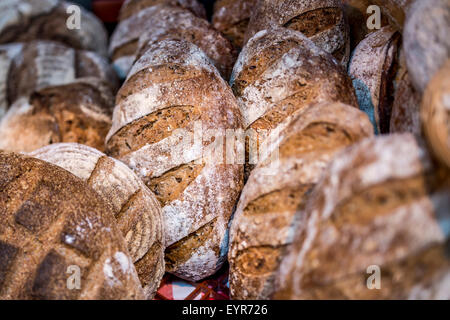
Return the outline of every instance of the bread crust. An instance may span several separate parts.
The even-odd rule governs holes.
[[[187,9],[198,17],[206,20],[206,12],[204,6],[197,0],[126,0],[123,4],[119,16],[119,21],[122,21],[149,7],[154,6],[161,4],[173,6],[178,6],[184,9]]]
[[[84,182],[65,170],[40,160],[11,153],[0,152],[0,201],[1,205],[0,250],[1,260],[0,297],[4,299],[143,299],[143,293],[136,271],[128,254],[125,242],[113,220],[112,207]],[[73,273],[71,266],[80,268],[80,289],[70,289],[69,278]]]

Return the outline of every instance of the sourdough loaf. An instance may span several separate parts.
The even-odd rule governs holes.
[[[205,148],[215,140],[220,151],[222,138],[208,134],[217,132],[224,137],[226,129],[240,129],[242,125],[238,107],[231,90],[203,52],[197,47],[187,41],[165,40],[154,45],[137,61],[117,96],[112,127],[106,139],[108,154],[122,161],[132,168],[156,195],[162,206],[166,235],[166,270],[186,279],[196,281],[213,274],[222,264],[226,258],[227,248],[227,225],[242,185],[242,165],[234,162],[230,164],[220,161],[204,161],[208,156]],[[198,141],[199,136],[201,142],[192,144],[192,140]],[[200,131],[192,132],[200,126]]]
[[[40,160],[11,153],[0,152],[0,299],[143,299],[143,293],[137,274],[127,250],[126,244],[113,219],[111,206],[84,182],[65,170]],[[77,277],[75,270],[79,270],[80,282],[80,290],[69,285],[76,285],[77,281],[71,281],[71,276]]]
[[[414,2],[408,11],[403,34],[403,45],[405,50],[406,60],[411,80],[416,89],[422,94],[428,83],[434,75],[450,57],[450,39],[449,35],[450,25],[450,2],[447,0],[436,0],[420,1]]]
[[[15,102],[0,121],[0,150],[29,152],[50,144],[60,142],[75,142],[88,145],[104,151],[104,139],[111,126],[111,118],[114,105],[114,97],[110,88],[97,78],[82,78],[65,85],[53,86],[35,92],[29,97],[22,97]]]
[[[160,4],[165,4],[173,6],[178,6],[182,8],[187,9],[200,18],[206,19],[206,13],[205,9],[201,3],[197,0],[126,0],[123,4],[119,16],[119,20],[122,21],[136,14],[142,10],[146,8]]]
[[[291,244],[296,219],[295,214],[298,209],[304,206],[312,188],[319,179],[326,166],[337,151],[362,139],[373,135],[373,128],[367,116],[361,110],[339,103],[323,103],[309,106],[295,117],[286,129],[282,131],[275,147],[278,153],[278,157],[269,176],[266,171],[267,164],[263,161],[253,170],[244,188],[231,225],[229,258],[230,266],[230,291],[232,299],[267,299],[272,295],[279,263]]]
[[[55,0],[2,0],[0,4],[0,43],[21,42],[26,42],[37,39],[53,40],[61,42],[73,48],[95,51],[105,56],[107,53],[107,33],[100,20],[91,13],[79,6],[81,16],[79,25],[74,28],[69,28],[71,22],[72,11],[68,10],[72,4],[68,2]]]
[[[433,78],[430,82],[424,94],[421,107],[421,117],[425,133],[430,146],[435,156],[450,169],[450,58]]]
[[[299,213],[299,222],[291,249],[282,262],[278,276],[275,298],[280,299],[450,299],[450,261],[448,257],[448,229],[450,201],[448,179],[446,184],[435,172],[425,151],[420,149],[413,136],[409,134],[396,134],[367,139],[339,153],[334,159],[314,189],[303,212]]]
[[[150,47],[154,44],[163,40],[168,39],[185,40],[191,42],[200,48],[211,60],[216,67],[221,73],[225,79],[229,79],[234,64],[237,58],[237,53],[230,42],[219,32],[212,27],[208,21],[197,17],[190,12],[181,8],[164,5],[157,5],[152,8],[153,14],[149,15],[148,19],[150,19],[152,27],[144,32],[139,39],[137,53],[137,60]]]
[[[350,65],[349,70],[357,95],[360,108],[367,113],[375,125],[377,132],[382,133],[389,133],[390,118],[395,91],[394,88],[394,80],[398,70],[399,50],[399,43],[401,35],[391,26],[386,26],[379,30],[368,35],[364,40],[360,42],[353,54]]]
[[[80,178],[95,190],[105,201],[110,203],[119,228],[127,243],[130,256],[135,266],[146,296],[149,299],[153,298],[164,273],[164,232],[160,206],[155,196],[134,173],[124,164],[90,147],[74,143],[62,143],[44,147],[28,154],[29,156],[43,160],[63,168]]]
[[[259,31],[274,27],[283,27],[301,32],[313,41],[316,45],[332,55],[346,68],[349,59],[350,51],[350,44],[348,28],[343,12],[341,0],[308,0],[304,1],[288,0],[259,0],[251,17],[245,38],[245,43]]]
[[[223,33],[232,43],[236,48],[241,49],[244,44],[244,38],[249,22],[252,11],[258,0],[219,0],[214,3],[214,11],[212,19],[212,23],[215,29],[216,29]]]

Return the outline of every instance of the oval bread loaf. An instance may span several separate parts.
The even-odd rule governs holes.
[[[0,149],[19,152],[29,152],[50,144],[60,142],[75,142],[88,145],[104,151],[104,139],[111,126],[112,111],[114,106],[114,97],[110,88],[97,78],[83,78],[66,85],[49,87],[35,92],[28,98],[21,98],[14,103],[0,122]]]
[[[158,288],[164,272],[164,232],[160,205],[155,196],[135,174],[124,164],[119,161],[109,157],[98,151],[87,146],[73,143],[62,143],[44,147],[28,154],[29,156],[49,162],[65,169],[85,181],[106,201],[112,204],[114,216],[119,228],[126,240],[131,259],[134,263],[145,294],[148,299],[152,298]]]
[[[298,209],[304,206],[311,190],[334,155],[339,150],[362,139],[373,135],[373,128],[367,116],[361,110],[339,103],[321,103],[307,108],[296,116],[285,130],[280,135],[278,144],[273,147],[278,154],[272,165],[273,169],[268,173],[268,164],[263,161],[253,170],[242,192],[230,230],[230,250],[229,254],[230,270],[230,291],[232,299],[269,299],[274,291],[275,279],[280,261],[292,243],[292,237],[295,224],[295,214]]]
[[[334,56],[338,62],[346,68],[349,60],[350,50],[350,43],[348,27],[344,15],[342,7],[342,0],[306,0],[302,1],[290,0],[259,0],[251,17],[245,38],[245,43],[259,31],[275,27],[283,27],[301,32],[313,41],[316,45]]]
[[[137,61],[117,97],[112,127],[106,139],[108,154],[124,162],[136,172],[156,195],[162,206],[166,233],[166,270],[182,278],[196,281],[213,274],[226,259],[227,247],[227,226],[234,206],[242,186],[242,164],[208,161],[204,161],[207,156],[206,148],[214,138],[207,133],[221,132],[223,138],[227,129],[241,129],[242,125],[239,110],[231,90],[203,52],[197,47],[186,41],[165,40],[153,46]],[[200,135],[200,144],[195,144],[179,142]],[[200,126],[203,134],[195,131]]]
[[[72,28],[72,23],[76,23],[72,16],[73,12],[68,9],[74,4],[65,1],[51,0],[2,0],[0,4],[0,19],[2,22],[0,28],[0,44],[15,42],[26,42],[38,39],[47,40],[52,40],[61,42],[73,48],[94,51],[104,56],[107,56],[107,33],[101,21],[93,14],[79,6],[80,14],[80,23]]]
[[[128,254],[126,244],[113,219],[111,206],[83,181],[65,170],[40,160],[11,153],[0,152],[0,299],[143,299],[143,293],[135,268]],[[79,290],[76,282],[69,279],[77,269],[80,275]]]
[[[154,6],[160,4],[164,4],[174,6],[178,6],[182,8],[187,9],[200,18],[206,19],[206,13],[205,9],[201,3],[197,0],[125,0],[121,8],[119,16],[119,20],[122,21],[149,7]]]
[[[411,134],[397,134],[367,139],[344,150],[336,156],[314,189],[300,217],[293,244],[281,264],[275,299],[450,299],[450,260],[448,256],[448,224],[450,217],[449,207],[450,203],[448,179],[446,183],[436,174],[426,153],[420,148]]]

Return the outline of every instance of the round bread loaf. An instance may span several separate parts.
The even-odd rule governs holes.
[[[433,152],[436,157],[450,169],[450,58],[433,78],[430,82],[424,94],[421,107],[421,116],[425,134]]]
[[[119,19],[121,21],[125,20],[143,10],[149,7],[154,6],[160,4],[165,4],[173,6],[178,6],[182,8],[187,9],[200,18],[206,19],[206,13],[205,9],[201,3],[197,0],[125,0],[121,8]]]
[[[73,143],[63,143],[46,146],[27,155],[49,162],[65,169],[85,181],[106,201],[112,204],[114,214],[119,228],[126,240],[131,259],[134,263],[147,298],[152,299],[164,274],[164,233],[160,206],[155,196],[134,173],[124,164],[90,147]]]
[[[306,0],[302,1],[290,0],[259,0],[253,12],[245,37],[245,42],[249,41],[258,31],[268,29],[272,27],[283,27],[301,32],[313,41],[316,45],[332,55],[346,68],[349,60],[350,50],[350,43],[348,27],[344,15],[342,7],[342,0]]]
[[[450,204],[448,177],[446,185],[434,172],[426,152],[420,148],[411,134],[396,134],[367,139],[339,153],[330,164],[309,198],[304,211],[299,213],[299,220],[291,249],[282,261],[277,281],[276,299],[450,299],[450,261],[446,245],[449,236]]]
[[[69,10],[73,4],[64,1],[52,0],[2,0],[0,4],[0,43],[21,42],[26,42],[37,39],[53,40],[61,42],[73,48],[95,51],[104,56],[107,54],[107,33],[100,20],[91,13],[84,9],[78,6],[81,15],[79,19],[79,25],[71,27],[72,22],[76,22],[73,11]]]
[[[390,25],[368,35],[364,40],[360,42],[353,54],[349,69],[349,73],[352,79],[358,99],[360,109],[367,113],[374,124],[378,133],[389,133],[390,119],[395,92],[394,85],[394,80],[398,70],[398,62],[399,56],[398,49],[400,38],[400,34]]]
[[[143,299],[143,293],[135,268],[129,256],[125,242],[114,221],[111,206],[84,182],[65,170],[40,160],[11,153],[0,152],[0,299]],[[80,279],[77,287],[76,276]]]
[[[405,50],[406,60],[411,80],[416,89],[421,93],[423,93],[428,83],[434,75],[450,57],[450,39],[449,35],[450,25],[450,1],[446,0],[434,0],[420,1],[414,1],[408,12],[403,35],[403,45]]]
[[[279,264],[292,242],[296,211],[305,204],[311,190],[334,155],[339,150],[362,139],[373,135],[373,128],[367,116],[361,110],[339,103],[322,103],[315,105],[311,105],[295,117],[286,129],[280,135],[277,145],[273,147],[278,153],[271,172],[267,173],[268,165],[263,161],[253,170],[243,190],[230,230],[230,250],[229,254],[230,270],[230,291],[232,299],[267,299],[272,295]]]
[[[249,22],[252,11],[257,3],[257,0],[219,0],[214,3],[214,11],[212,19],[212,23],[215,29],[216,29],[223,33],[232,43],[237,49],[241,49],[244,45],[244,38]]]
[[[0,149],[19,152],[29,152],[50,144],[60,142],[75,142],[88,145],[104,151],[104,139],[111,126],[111,118],[114,105],[114,97],[109,87],[97,78],[83,78],[66,85],[49,87],[35,92],[28,98],[24,97],[17,100],[0,121]]]
[[[208,160],[207,146],[217,146],[217,151],[222,149],[221,142],[226,130],[242,129],[240,113],[231,90],[203,52],[197,47],[187,41],[165,40],[154,45],[137,61],[117,96],[113,117],[113,125],[106,139],[108,154],[124,162],[136,172],[156,195],[161,204],[165,221],[166,239],[166,270],[182,278],[196,281],[211,275],[218,270],[226,258],[227,248],[227,225],[242,186],[242,164],[225,161],[221,158]]]
[[[237,53],[230,42],[219,32],[212,27],[208,21],[197,17],[190,12],[181,8],[164,5],[158,5],[152,7],[153,14],[148,17],[151,21],[152,28],[144,31],[139,38],[137,54],[137,60],[150,47],[156,43],[166,39],[185,40],[191,42],[200,48],[210,59],[225,79],[229,79],[232,69],[237,58]]]

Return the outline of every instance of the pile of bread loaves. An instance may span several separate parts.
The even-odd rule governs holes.
[[[194,282],[213,275],[228,262],[230,291],[232,299],[450,299],[450,5],[446,0],[217,0],[211,23],[207,21],[204,7],[196,0],[126,0],[120,12],[120,21],[109,42],[106,31],[96,17],[82,8],[79,28],[68,28],[70,2],[54,0],[1,0],[0,13],[0,299],[153,299],[165,271]]]

